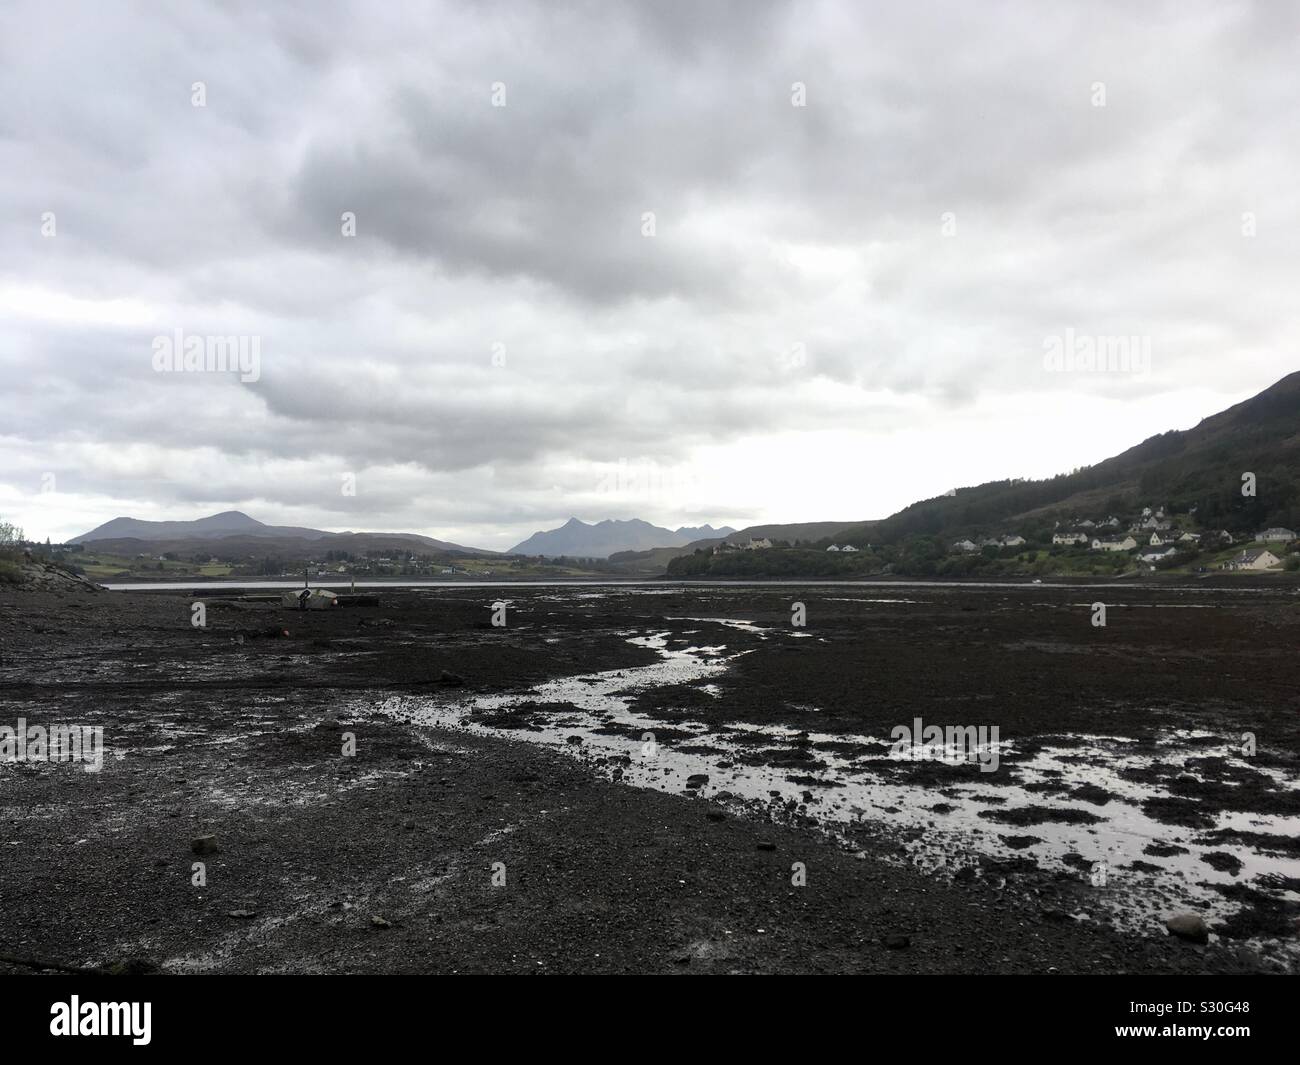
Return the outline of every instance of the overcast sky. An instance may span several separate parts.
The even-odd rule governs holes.
[[[144,4],[36,2],[0,8],[0,515],[56,542],[118,515],[177,520],[235,508],[268,522],[336,529],[395,529],[496,549],[569,518],[641,517],[665,525],[875,518],[954,486],[1009,476],[1045,476],[1104,458],[1162,430],[1187,427],[1291,372],[1300,316],[1300,89],[1295,4],[738,3]],[[159,372],[156,338],[243,336],[260,351],[255,381],[216,371]],[[1138,370],[1054,370],[1045,363],[1053,349],[1130,336]]]

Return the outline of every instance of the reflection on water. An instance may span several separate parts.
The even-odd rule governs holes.
[[[1228,811],[1211,815],[1213,823],[1193,830],[1149,817],[1143,805],[1171,794],[1161,785],[1175,774],[1198,779],[1197,762],[1217,757],[1230,769],[1266,775],[1280,789],[1296,788],[1294,775],[1249,764],[1236,750],[1203,733],[1169,731],[1153,745],[1117,737],[1069,735],[1001,742],[1002,772],[985,775],[960,765],[905,766],[887,738],[709,719],[710,705],[726,697],[714,683],[741,653],[714,644],[669,649],[669,632],[628,635],[629,642],[657,650],[661,659],[653,664],[549,681],[522,693],[461,698],[398,696],[353,705],[353,712],[372,710],[412,723],[512,736],[580,757],[627,784],[709,797],[718,803],[782,816],[805,815],[834,836],[850,827],[896,841],[911,861],[928,870],[953,871],[984,857],[1031,857],[1043,868],[1082,871],[1097,885],[1097,903],[1117,926],[1148,931],[1172,911],[1190,906],[1213,918],[1236,910],[1212,885],[1246,883],[1278,898],[1298,898],[1283,882],[1300,883],[1300,860],[1285,853],[1300,830],[1300,818]],[[691,685],[711,697],[693,720],[664,721],[633,709],[636,693],[664,685]],[[699,618],[719,623],[764,637],[770,632],[745,621]],[[1251,840],[1215,837],[1220,830],[1251,833]],[[1231,856],[1217,868],[1202,859],[1211,854]],[[815,726],[815,706],[798,709]]]

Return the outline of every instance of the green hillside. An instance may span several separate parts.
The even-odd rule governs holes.
[[[1052,544],[1053,530],[1085,520],[1099,522],[1114,515],[1124,531],[1141,518],[1143,508],[1162,509],[1177,532],[1228,531],[1232,540],[1179,545],[1177,556],[1153,567],[1207,573],[1249,544],[1257,531],[1270,527],[1300,528],[1300,373],[1292,373],[1255,397],[1208,418],[1190,430],[1165,432],[1098,464],[1047,479],[990,482],[911,505],[885,519],[839,528],[816,543],[784,544],[759,552],[716,551],[709,545],[668,562],[669,576],[823,576],[889,573],[934,576],[980,576],[1064,574],[1109,576],[1153,568],[1136,557],[1148,544],[1149,533],[1134,534],[1139,548],[1115,553]],[[1027,541],[1014,547],[980,543],[982,539],[1011,534]],[[969,537],[977,546],[968,552],[954,551],[954,542]],[[825,550],[833,543],[859,548],[848,556]],[[1300,557],[1292,554],[1283,562],[1292,569]],[[1243,491],[1250,473],[1254,492]]]
[[[1130,513],[1143,505],[1162,505],[1178,515],[1197,507],[1197,522],[1244,535],[1262,527],[1278,525],[1294,528],[1300,523],[1300,375],[1297,371],[1251,399],[1208,418],[1190,430],[1162,433],[1102,463],[1045,480],[1001,481],[957,490],[956,494],[918,502],[880,522],[870,522],[840,535],[851,542],[868,538],[881,543],[897,542],[911,535],[957,536],[1000,531],[1002,526],[1024,522],[1046,526],[1078,516]],[[1242,496],[1242,474],[1256,474],[1256,495]]]

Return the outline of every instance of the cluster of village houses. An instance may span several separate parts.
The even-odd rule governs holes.
[[[725,540],[714,546],[711,553],[716,554],[734,551],[762,550],[774,547],[771,539],[767,537],[751,537],[747,542],[735,543]],[[858,548],[849,544],[839,545],[833,544],[825,549],[830,552],[858,552]]]
[[[725,540],[714,546],[711,553],[716,554],[733,551],[769,549],[773,546],[770,538],[751,537],[746,543],[735,543]]]
[[[1182,548],[1205,546],[1219,548],[1231,546],[1237,538],[1225,530],[1194,531],[1178,527],[1165,513],[1163,507],[1145,507],[1140,518],[1121,533],[1121,521],[1113,515],[1096,522],[1089,519],[1063,524],[1058,522],[1052,536],[1053,545],[1084,546],[1093,551],[1114,552],[1137,552],[1138,560],[1152,566],[1170,559]],[[1281,558],[1267,546],[1245,549],[1221,565],[1224,570],[1265,570],[1281,565]],[[952,549],[958,552],[975,552],[987,547],[1016,547],[1027,543],[1023,537],[1012,534],[977,540],[964,539],[954,542]],[[1286,528],[1272,527],[1254,535],[1255,544],[1282,545],[1297,540],[1297,532]]]
[[[751,537],[748,542],[737,544],[725,541],[713,547],[713,553],[718,554],[726,551],[759,550],[771,548],[773,544],[769,537]],[[860,549],[850,544],[833,544],[824,549],[829,552],[836,552],[855,553]]]
[[[1145,507],[1140,518],[1121,533],[1121,520],[1111,515],[1099,522],[1088,519],[1056,524],[1051,540],[1054,545],[1086,547],[1099,552],[1136,552],[1138,561],[1152,566],[1172,558],[1181,549],[1204,546],[1219,549],[1233,545],[1237,538],[1225,530],[1195,531],[1177,526],[1161,507]],[[1266,546],[1245,549],[1222,564],[1224,570],[1266,570],[1281,565],[1281,558]],[[1017,534],[1012,533],[979,539],[962,538],[950,546],[957,553],[979,552],[985,547],[1012,548],[1026,545],[1028,540]],[[1286,528],[1274,527],[1255,534],[1256,544],[1281,546],[1297,540],[1297,532]],[[745,543],[720,542],[713,549],[713,553],[766,549],[774,546],[768,537],[752,537]],[[826,548],[826,552],[858,552],[853,544],[832,544]]]

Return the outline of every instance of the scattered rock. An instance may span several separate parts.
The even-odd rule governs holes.
[[[1177,937],[1193,942],[1203,944],[1208,942],[1209,931],[1204,921],[1199,915],[1192,913],[1181,913],[1170,918],[1164,923],[1168,932]]]
[[[1007,809],[980,810],[977,816],[999,822],[1019,826],[1027,826],[1048,823],[1079,824],[1091,824],[1103,820],[1098,816],[1084,810],[1073,808],[1055,808],[1038,805],[1031,805]]]
[[[1072,797],[1096,805],[1105,805],[1110,802],[1113,797],[1109,791],[1097,785],[1089,783],[1077,787],[1070,793]]]
[[[1228,872],[1235,877],[1242,868],[1242,862],[1232,854],[1225,852],[1212,852],[1202,856],[1201,860],[1216,870]]]
[[[378,915],[372,915],[371,920],[371,927],[378,929],[387,929],[391,927],[390,922],[383,917]]]
[[[1144,847],[1143,853],[1148,855],[1160,857],[1166,857],[1188,853],[1187,848],[1179,846],[1175,844],[1166,844],[1154,842]]]
[[[1214,812],[1202,803],[1183,798],[1159,796],[1145,800],[1142,804],[1142,810],[1149,817],[1162,823],[1192,828],[1213,828],[1215,824]]]

